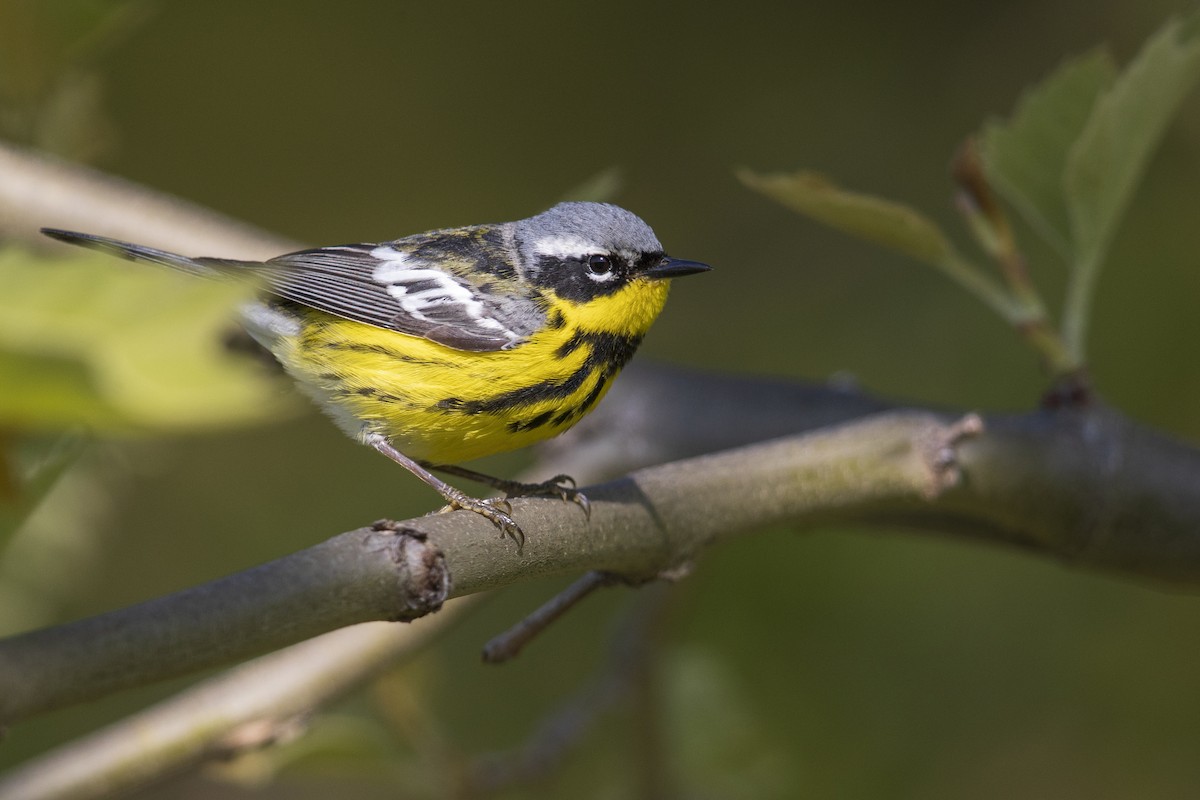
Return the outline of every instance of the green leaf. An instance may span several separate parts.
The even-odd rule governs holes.
[[[1006,122],[992,120],[985,126],[981,141],[981,153],[989,180],[1007,201],[1013,205],[1026,220],[1066,256],[1070,254],[1071,230],[1063,184],[1069,151],[1080,135],[1100,95],[1114,80],[1116,68],[1107,52],[1098,50],[1064,64],[1046,80],[1023,95],[1011,119]]]
[[[42,431],[84,426],[104,432],[176,431],[259,421],[282,413],[277,382],[252,361],[228,354],[222,339],[235,325],[237,306],[246,299],[246,288],[201,280],[163,270],[136,267],[88,254],[61,261],[38,260],[14,250],[0,255],[0,429]]]
[[[907,206],[877,197],[842,190],[820,174],[803,171],[791,174],[761,175],[745,169],[738,171],[738,177],[746,185],[807,216],[850,234],[856,235],[923,261],[940,264],[952,257],[952,247],[938,226],[923,215]]]
[[[1200,75],[1200,12],[1193,12],[1186,21],[1173,20],[1150,40],[1109,91],[1100,98],[1068,157],[1065,175],[1066,199],[1077,260],[1083,264],[1101,258],[1114,232],[1115,227],[1164,132],[1182,100]]]
[[[745,185],[771,197],[795,210],[842,231],[864,238],[932,265],[987,304],[1003,318],[1015,324],[1023,324],[1029,320],[1026,309],[990,277],[959,255],[937,225],[910,207],[884,199],[842,190],[821,175],[803,171],[792,174],[760,175],[745,169],[738,171],[738,176]]]
[[[1087,326],[1097,277],[1120,219],[1153,153],[1182,100],[1200,76],[1200,9],[1182,21],[1171,21],[1153,37],[1107,93],[1098,100],[1083,131],[1068,155],[1065,177],[1066,200],[1071,226],[1075,262],[1065,298],[1062,326],[1068,350],[1077,363],[1084,364]]]

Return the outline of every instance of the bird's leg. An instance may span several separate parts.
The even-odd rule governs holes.
[[[473,481],[504,492],[507,497],[537,496],[556,497],[562,500],[574,502],[582,508],[586,516],[590,518],[591,507],[588,498],[576,488],[576,482],[570,475],[560,474],[548,480],[538,483],[528,483],[499,478],[456,465],[448,465],[419,462],[425,468]]]
[[[468,510],[478,514],[491,522],[505,535],[513,539],[519,548],[523,546],[525,538],[524,532],[511,516],[512,511],[511,504],[504,498],[477,499],[468,495],[438,478],[420,463],[406,456],[397,449],[381,434],[370,433],[364,436],[364,441],[373,448],[404,468],[440,494],[448,503],[447,510],[459,509]]]

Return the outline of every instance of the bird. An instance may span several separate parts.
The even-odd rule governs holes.
[[[240,310],[241,324],[345,433],[397,463],[440,494],[447,510],[464,509],[480,514],[521,547],[526,539],[507,497],[543,494],[577,502],[590,517],[590,504],[567,474],[539,483],[519,483],[463,468],[461,462],[526,446],[566,431],[596,406],[640,344],[665,304],[671,279],[709,271],[709,264],[669,257],[650,226],[631,211],[605,202],[564,202],[533,216],[512,222],[444,228],[377,243],[360,243],[304,249],[261,261],[187,256],[88,233],[43,227],[42,232],[53,239],[134,260],[153,263],[209,279],[254,281],[259,296]],[[505,492],[503,497],[475,498],[440,479],[433,472],[466,478]]]

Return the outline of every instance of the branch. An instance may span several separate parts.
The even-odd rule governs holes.
[[[0,642],[0,717],[9,721],[107,692],[229,662],[337,627],[373,619],[406,619],[433,610],[443,596],[461,596],[539,576],[602,570],[637,582],[679,567],[719,540],[775,525],[808,526],[845,520],[894,523],[1035,549],[1073,563],[1194,584],[1200,574],[1200,454],[1103,408],[989,418],[985,434],[954,444],[973,424],[953,424],[928,412],[894,411],[784,439],[641,470],[621,480],[586,490],[594,504],[590,522],[573,504],[527,497],[513,503],[531,539],[522,553],[500,539],[486,521],[464,511],[353,531],[266,565],[141,605]],[[792,402],[799,392],[817,398],[815,418],[827,420],[836,391],[679,374],[679,381],[642,375],[626,382],[607,413],[574,436],[576,457],[592,457],[595,446],[616,453],[624,441],[646,456],[767,432],[774,425],[802,426],[808,410]],[[750,423],[741,423],[744,394],[754,395],[758,405]],[[590,438],[595,426],[622,434],[602,441]],[[947,492],[961,470],[968,480]]]
[[[117,611],[0,641],[0,719],[9,722],[52,708],[258,654],[335,628],[371,620],[411,619],[436,609],[445,597],[463,596],[535,577],[600,569],[637,582],[681,566],[718,541],[772,525],[809,523],[923,506],[955,479],[952,443],[973,424],[948,425],[930,414],[896,412],[837,428],[643,470],[617,481],[586,490],[593,503],[590,520],[573,504],[545,498],[515,498],[513,506],[530,539],[521,552],[499,537],[489,523],[470,511],[445,514],[347,532],[316,546],[223,579]]]
[[[456,601],[440,614],[408,627],[377,623],[349,627],[297,644],[235,668],[144,711],[33,760],[0,777],[0,798],[87,798],[109,796],[211,759],[225,759],[299,735],[312,715],[406,657],[421,651],[432,639],[472,605],[467,601]]]
[[[1008,415],[985,415],[985,434],[965,441],[957,451],[965,482],[934,505],[859,517],[874,522],[889,522],[1023,547],[1080,566],[1189,585],[1200,583],[1200,450],[1140,424],[1095,401],[1090,406]],[[878,410],[899,408],[897,404],[835,388],[770,379],[712,375],[676,368],[634,365],[616,382],[604,404],[573,429],[550,443],[540,464],[547,472],[571,472],[577,465],[610,470],[635,469],[645,463],[688,457],[697,453],[849,421]]]
[[[196,205],[84,167],[0,142],[0,240],[10,239],[38,246],[48,245],[48,240],[39,234],[40,227],[51,226],[98,233],[180,252],[251,259],[271,257],[302,246]]]

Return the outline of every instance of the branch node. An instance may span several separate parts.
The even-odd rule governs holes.
[[[392,617],[392,621],[410,621],[439,610],[450,593],[452,581],[443,551],[429,542],[427,534],[421,531],[387,519],[381,519],[371,524],[366,542],[373,549],[386,549],[394,563],[399,567],[403,608]]]
[[[1048,410],[1075,409],[1084,409],[1092,405],[1094,398],[1089,376],[1086,368],[1081,367],[1077,369],[1057,377],[1051,386],[1042,397],[1040,404],[1043,409]]]
[[[247,721],[233,729],[214,744],[213,754],[217,759],[231,760],[246,753],[293,741],[301,736],[307,731],[311,717],[310,713],[302,713],[281,718],[267,717]]]
[[[688,559],[658,572],[655,578],[672,583],[678,582],[689,576],[693,571],[695,567],[695,561]]]
[[[922,495],[928,500],[936,499],[941,493],[958,485],[962,477],[958,457],[957,447],[965,439],[979,435],[984,429],[984,423],[980,415],[971,412],[950,425],[940,425],[933,428],[917,443],[918,452],[929,472],[930,480]]]

